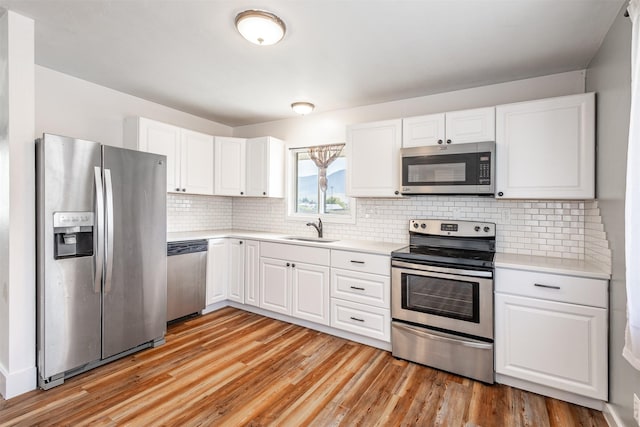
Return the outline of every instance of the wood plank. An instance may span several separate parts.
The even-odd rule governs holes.
[[[48,391],[34,391],[7,401],[0,401],[0,426],[67,425],[118,426],[195,425],[279,425],[448,426],[582,426],[607,427],[600,412],[501,385],[489,385],[395,358],[387,352],[284,322],[229,307],[169,326],[165,345],[140,352],[70,379],[60,386]]]

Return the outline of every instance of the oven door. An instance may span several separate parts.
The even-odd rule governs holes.
[[[493,336],[493,273],[489,271],[468,270],[421,265],[403,261],[392,260],[392,319],[399,320],[492,340]]]

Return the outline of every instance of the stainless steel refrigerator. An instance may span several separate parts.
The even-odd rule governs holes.
[[[166,156],[106,146],[100,143],[47,134],[36,141],[37,177],[37,345],[39,386],[45,389],[61,384],[64,379],[138,350],[163,343],[166,330]]]

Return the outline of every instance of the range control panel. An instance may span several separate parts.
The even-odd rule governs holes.
[[[432,235],[464,237],[495,237],[495,223],[472,221],[450,220],[415,219],[410,221],[409,226],[409,232]]]

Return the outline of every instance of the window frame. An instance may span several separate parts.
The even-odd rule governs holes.
[[[321,212],[312,214],[296,212],[297,198],[297,154],[306,151],[308,147],[293,147],[288,150],[287,159],[287,206],[286,219],[293,221],[313,221],[320,217],[323,222],[331,223],[356,224],[356,199],[349,196],[349,214],[333,214]],[[318,200],[319,208],[324,209],[324,198],[320,197],[322,193],[318,187]],[[341,157],[346,155],[343,150]]]

